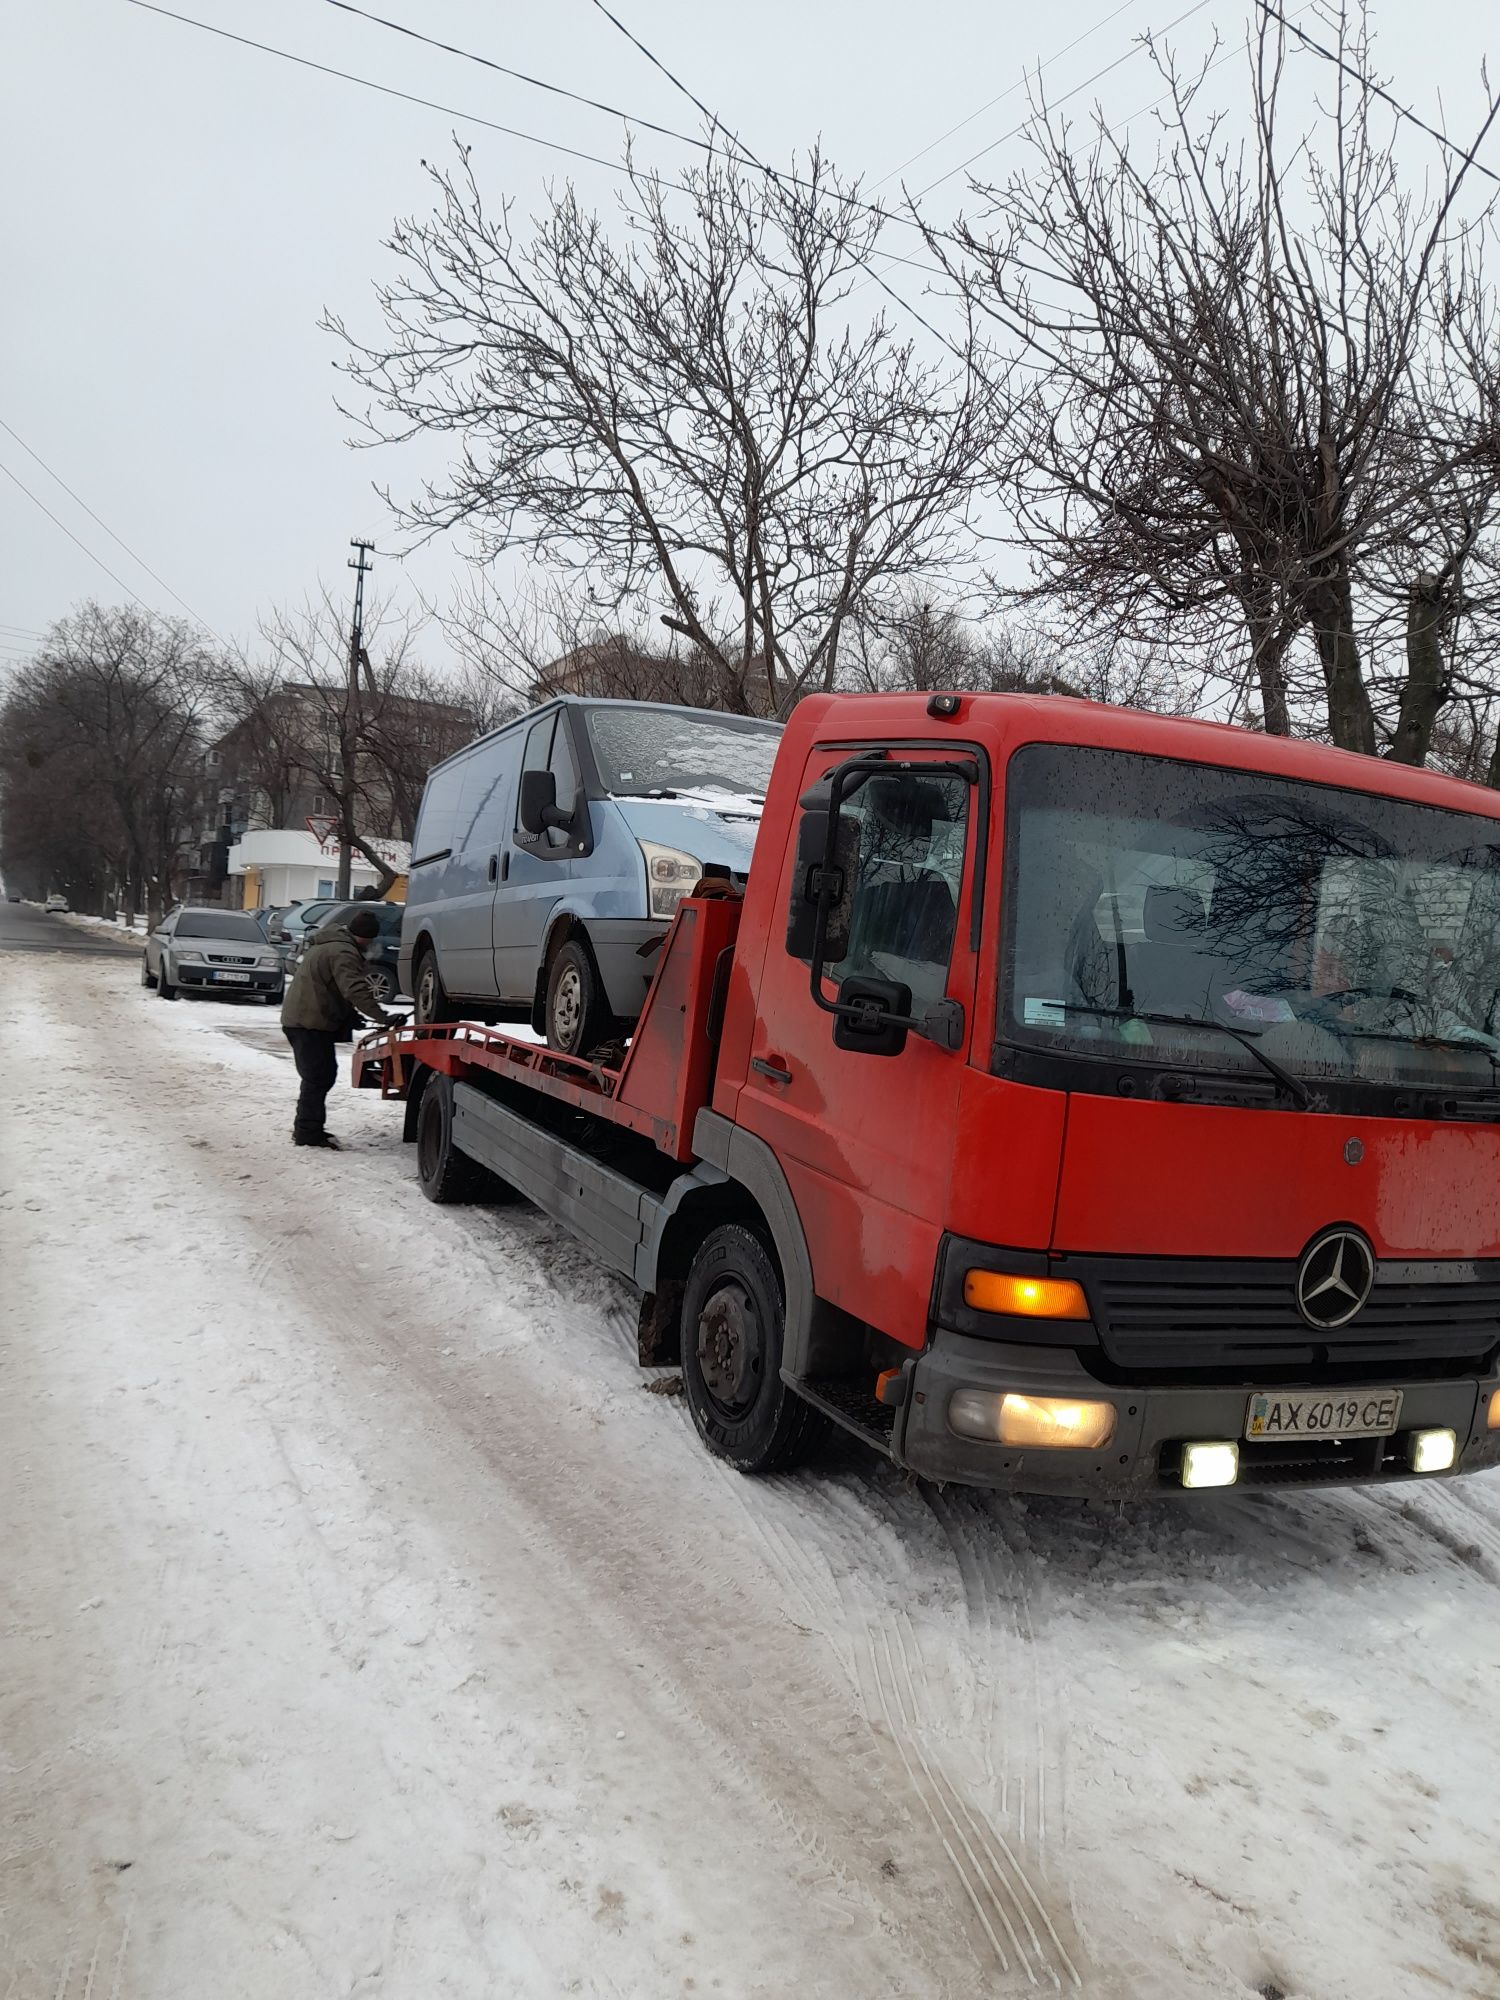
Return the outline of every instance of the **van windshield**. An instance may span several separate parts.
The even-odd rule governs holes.
[[[1008,765],[1005,1040],[1121,1062],[1255,1072],[1241,1036],[1296,1079],[1493,1090],[1500,1086],[1500,821],[1351,791],[1101,749],[1037,744],[1022,748]]]
[[[709,803],[740,802],[757,808],[762,804],[782,732],[779,723],[661,706],[599,705],[585,710],[586,724],[601,782],[606,792],[619,797],[688,797]]]

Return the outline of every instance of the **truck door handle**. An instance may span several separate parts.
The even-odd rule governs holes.
[[[784,1085],[792,1082],[792,1073],[777,1060],[757,1057],[751,1060],[751,1068],[772,1082]]]

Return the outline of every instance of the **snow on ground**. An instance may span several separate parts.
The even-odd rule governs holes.
[[[9,1062],[0,1156],[0,2000],[554,2000],[558,1995],[948,2000],[1081,1993],[1103,2000],[1399,2000],[1500,1994],[1500,1910],[1491,1854],[1500,1763],[1492,1700],[1500,1658],[1500,1480],[1313,1496],[1225,1496],[1127,1513],[918,1487],[848,1444],[805,1472],[756,1483],[720,1469],[699,1448],[680,1401],[652,1393],[632,1360],[630,1299],[531,1210],[436,1210],[417,1193],[396,1107],[345,1091],[333,1103],[349,1151],[321,1156],[288,1145],[294,1077],[270,1011],[218,1002],[164,1004],[138,987],[133,962],[0,959]]]

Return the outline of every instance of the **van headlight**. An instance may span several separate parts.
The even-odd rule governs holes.
[[[674,916],[681,900],[702,879],[703,864],[691,854],[639,838],[638,844],[642,852],[647,876],[650,917],[669,920]]]

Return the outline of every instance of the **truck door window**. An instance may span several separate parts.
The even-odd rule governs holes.
[[[897,981],[910,987],[915,1008],[934,1005],[945,996],[960,897],[970,786],[949,773],[926,778],[917,772],[870,779],[845,805],[844,814],[858,822],[860,833],[858,872],[852,904],[849,949],[843,960],[824,969],[835,982],[856,974]]]

